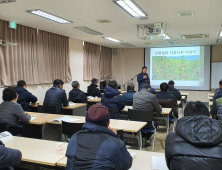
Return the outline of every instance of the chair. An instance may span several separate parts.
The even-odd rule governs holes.
[[[125,105],[128,106],[133,106],[133,101],[124,101]]]
[[[38,105],[38,112],[41,113],[45,113],[56,114],[56,106],[46,106]]]
[[[70,139],[72,135],[81,130],[82,130],[82,125],[83,127],[84,123],[70,123],[62,121],[62,134],[63,134],[69,137]]]
[[[174,123],[173,130],[174,132],[175,127],[176,122],[177,124],[177,119],[179,119],[175,117],[173,111],[176,109],[177,105],[173,99],[168,99],[170,100],[158,100],[159,104],[164,108],[172,108],[172,112],[171,113],[173,117],[174,118],[170,117],[169,120],[169,121],[173,121]]]
[[[114,109],[108,109],[108,110],[110,114],[110,118],[112,119],[116,119],[116,110]]]
[[[144,111],[138,110],[128,109],[128,114],[129,120],[136,121],[141,121],[146,122],[151,121],[152,123],[152,125],[153,127],[149,129],[141,129],[140,132],[154,132],[154,138],[153,142],[152,151],[154,150],[155,140],[156,130],[156,126],[155,128],[153,118],[154,112],[152,110],[148,110]],[[143,140],[141,139],[140,139],[141,141],[140,142]]]

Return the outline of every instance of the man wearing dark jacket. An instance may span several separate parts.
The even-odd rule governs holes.
[[[23,80],[21,80],[17,82],[17,86],[15,87],[17,91],[17,92],[19,95],[17,103],[21,104],[23,107],[24,111],[30,111],[29,105],[31,101],[33,103],[37,102],[37,97],[36,97],[26,90],[26,82]]]
[[[80,85],[78,81],[73,81],[72,84],[73,89],[69,92],[69,100],[75,103],[87,103],[87,97],[80,89]]]
[[[152,94],[156,94],[155,89],[151,87],[150,82],[150,80],[145,80],[144,84],[145,83],[148,83],[150,86],[149,90]]]
[[[168,82],[169,88],[168,93],[169,93],[173,94],[176,98],[177,100],[181,100],[181,94],[179,90],[174,87],[174,83],[175,84],[173,80],[171,80]]]
[[[86,115],[86,124],[83,125],[83,130],[80,131],[74,134],[71,139],[67,148],[66,157],[68,158],[66,168],[68,170],[74,169],[83,170],[87,169],[94,170],[106,170],[104,169],[111,170],[127,170],[131,168],[132,162],[132,158],[127,150],[125,145],[123,141],[121,141],[116,131],[109,127],[110,121],[110,115],[107,108],[101,104],[97,103],[97,104],[91,106],[88,111]]]
[[[89,96],[93,96],[93,97],[97,96],[98,97],[102,97],[101,93],[98,88],[98,79],[94,78],[93,78],[91,82],[91,84],[92,85],[88,86],[88,88],[87,92]]]
[[[120,112],[123,108],[124,110],[125,104],[123,98],[120,94],[119,96],[120,92],[117,89],[117,82],[114,80],[109,82],[109,86],[106,86],[104,90],[104,95],[102,96],[101,103],[109,109],[115,109],[116,111],[116,117],[118,120]]]
[[[147,68],[148,67],[144,67],[143,66],[142,71],[139,75],[138,73],[137,79],[138,83],[138,91],[142,90],[141,89],[142,84],[144,84],[145,80],[149,80],[149,77],[147,73],[146,74]]]
[[[64,108],[65,107],[69,106],[68,105],[68,101],[67,99],[65,90],[63,90],[63,86],[64,82],[62,80],[58,79],[55,79],[53,83],[53,87],[48,90],[47,91],[45,95],[45,97],[43,105],[46,106],[56,106],[56,113],[58,114],[62,114],[61,108],[63,103]]]
[[[222,165],[222,126],[222,122],[208,117],[210,116],[208,108],[202,103],[198,101],[199,102],[189,102],[186,107],[184,111],[184,117],[178,120],[175,132],[172,132],[167,136],[165,146],[165,156],[167,165],[170,170],[178,169],[183,170],[217,170],[221,169]]]
[[[212,108],[210,112],[212,116],[214,116],[218,115],[218,119],[221,120],[222,120],[222,80],[220,80],[219,84],[219,88],[216,92],[213,98],[213,104]]]
[[[1,140],[0,143],[0,169],[2,170],[19,165],[21,160],[22,156],[21,152],[19,150],[9,149],[11,148],[6,148],[2,142]]]
[[[133,83],[131,82],[127,84],[127,92],[123,93],[123,100],[126,102],[133,102],[133,96],[136,92],[135,91],[135,87]]]
[[[178,111],[176,109],[177,104],[177,100],[175,96],[173,94],[169,94],[168,92],[169,86],[167,83],[164,82],[160,84],[160,88],[161,90],[160,92],[156,94],[156,96],[158,100],[170,100],[170,99],[174,100],[174,108],[173,113],[176,118],[178,118]]]

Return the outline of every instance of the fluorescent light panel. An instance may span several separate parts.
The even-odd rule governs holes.
[[[38,16],[54,21],[62,24],[69,24],[73,22],[68,20],[67,20],[57,16],[44,11],[39,9],[34,9],[36,10],[27,10],[26,12],[37,15]]]
[[[122,45],[129,47],[136,47],[134,45],[127,43],[119,43]]]
[[[222,37],[222,30],[220,30],[219,37]]]
[[[122,41],[115,39],[111,37],[103,37],[104,39],[115,42],[122,42]]]
[[[84,26],[80,26],[82,27],[74,27],[74,28],[87,33],[94,35],[103,35],[103,34],[94,30]]]
[[[127,12],[134,17],[135,17],[139,18],[148,16],[148,15],[137,3],[132,0],[113,0],[114,3],[118,5]]]

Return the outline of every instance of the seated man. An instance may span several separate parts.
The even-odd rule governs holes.
[[[174,83],[175,84],[173,80],[171,80],[168,82],[169,88],[168,93],[169,93],[173,94],[176,98],[177,100],[181,100],[181,94],[179,90],[174,87]]]
[[[86,115],[86,122],[83,126],[83,130],[80,131],[74,134],[69,142],[67,149],[66,156],[68,158],[67,162],[66,169],[96,169],[94,170],[110,169],[129,170],[132,164],[132,158],[127,150],[125,145],[123,141],[121,141],[116,131],[109,127],[110,121],[110,115],[107,108],[101,104],[97,103],[97,104],[91,106],[88,111]]]
[[[222,123],[216,120],[208,117],[210,116],[208,108],[201,102],[197,101],[198,102],[189,102],[186,106],[184,112],[184,117],[178,120],[175,132],[169,133],[166,139],[165,148],[165,156],[167,165],[169,169],[198,170],[196,169],[205,170],[221,169],[222,165]]]
[[[12,168],[9,167],[13,167],[19,165],[21,161],[22,155],[20,151],[18,150],[7,148],[6,148],[2,142],[1,140],[0,143],[0,169],[2,170],[11,168],[10,169]]]
[[[56,114],[62,114],[62,109],[61,111],[62,103],[64,107],[66,107],[68,106],[68,102],[65,90],[63,90],[63,86],[64,82],[62,80],[58,79],[55,79],[53,83],[53,87],[48,90],[47,91],[45,95],[45,97],[44,101],[43,106],[56,106]]]
[[[21,80],[17,82],[17,86],[15,87],[17,91],[17,92],[19,95],[17,103],[22,104],[20,105],[24,105],[24,108],[22,108],[26,111],[31,111],[29,107],[30,102],[34,103],[37,102],[37,97],[36,97],[26,90],[26,82],[23,80]]]
[[[109,86],[106,86],[104,90],[104,95],[102,96],[101,103],[109,109],[115,109],[116,111],[116,117],[118,120],[120,112],[120,111],[125,108],[125,104],[122,96],[118,94],[120,94],[120,93],[117,89],[117,82],[114,80],[109,82]]]
[[[222,80],[220,80],[219,85],[219,91],[218,89],[214,95],[213,100],[213,104],[212,108],[210,112],[212,116],[214,116],[218,115],[218,119],[221,120],[222,120]]]
[[[80,89],[80,85],[78,81],[73,81],[72,84],[73,89],[69,92],[69,101],[71,101],[75,103],[87,103],[87,97]]]
[[[4,123],[12,125],[14,125],[18,126],[20,121],[21,124],[22,123],[26,123],[30,121],[31,117],[30,115],[25,113],[22,108],[20,104],[17,103],[18,97],[18,95],[15,88],[11,87],[10,87],[3,89],[3,94],[2,99],[3,97],[3,101],[0,105],[0,123]]]
[[[175,101],[174,107],[173,109],[173,113],[176,118],[178,118],[178,113],[176,105],[177,107],[177,101],[176,97],[172,94],[170,94],[167,92],[169,88],[169,85],[166,83],[164,82],[160,84],[160,88],[161,90],[160,92],[156,94],[156,98],[159,100],[167,100],[171,99]]]
[[[150,82],[150,80],[145,80],[145,83],[148,83],[150,86],[150,90],[149,90],[152,94],[156,94],[155,89],[151,87]]]
[[[131,82],[127,84],[127,92],[123,93],[123,100],[127,102],[133,102],[133,95],[136,93],[134,84]]]
[[[150,93],[149,88],[150,90],[150,85],[148,83],[144,83],[141,87],[141,91],[137,92],[139,93],[134,94],[133,99],[133,109],[138,110],[152,110],[157,113],[160,114],[162,111],[162,107],[160,106],[156,97],[154,94]],[[154,133],[142,133],[143,138],[146,140],[146,145],[150,145],[150,142],[148,140],[152,135]],[[147,122],[147,124],[144,128],[144,129],[148,129],[153,127],[152,124],[152,122]],[[157,122],[155,122],[155,126],[157,127]]]
[[[98,97],[102,97],[101,93],[98,88],[98,79],[94,78],[93,78],[91,82],[91,84],[92,85],[88,86],[88,88],[87,92],[89,96],[93,96],[93,97],[97,96]]]

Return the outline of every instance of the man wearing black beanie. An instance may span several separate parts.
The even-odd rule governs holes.
[[[94,170],[99,169],[110,169],[127,170],[131,167],[132,163],[132,158],[127,150],[125,145],[123,141],[121,141],[115,130],[109,127],[110,121],[110,115],[107,108],[101,104],[97,103],[97,104],[91,106],[88,111],[86,115],[86,122],[83,126],[83,130],[80,131],[73,135],[70,141],[67,149],[66,156],[68,158],[67,163],[66,169],[90,169]]]

